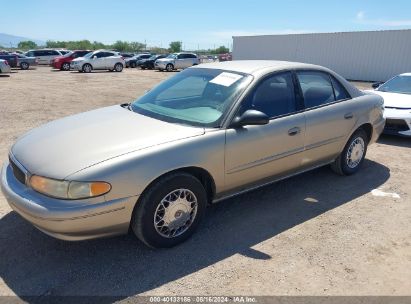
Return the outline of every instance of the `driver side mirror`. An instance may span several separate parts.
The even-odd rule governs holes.
[[[232,123],[230,127],[237,128],[249,125],[264,125],[269,123],[269,118],[265,113],[255,110],[247,110],[240,116],[235,118]]]
[[[382,82],[376,82],[372,84],[372,88],[376,89],[384,83]]]
[[[91,59],[97,59],[97,56],[95,55],[91,57],[93,58]]]

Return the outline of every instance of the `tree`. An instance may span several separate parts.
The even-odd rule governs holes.
[[[122,52],[130,50],[130,46],[128,42],[119,40],[112,45],[112,48],[116,50],[117,51]]]
[[[102,49],[106,49],[107,47],[106,45],[100,42],[96,41],[95,40],[92,44],[91,48],[94,50]]]
[[[33,49],[37,48],[37,44],[34,42],[29,40],[27,41],[20,41],[18,44],[18,48],[21,49]]]
[[[138,42],[134,41],[136,42],[130,42],[129,45],[130,48],[129,51],[137,51],[144,50],[145,48],[145,44]]]
[[[229,53],[229,49],[228,48],[224,46],[219,46],[221,47],[216,48],[214,52],[216,54],[222,54]]]
[[[169,48],[170,52],[174,53],[179,52],[181,51],[182,47],[182,43],[179,41],[174,41],[169,44]]]

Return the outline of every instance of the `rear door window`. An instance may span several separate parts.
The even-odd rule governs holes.
[[[39,51],[41,50],[37,51],[34,51],[35,56],[47,56],[46,52],[44,51]]]
[[[330,103],[335,101],[334,91],[332,86],[330,77],[328,74],[316,71],[300,71],[296,73],[303,94],[305,106],[307,108],[311,108],[319,106]]]

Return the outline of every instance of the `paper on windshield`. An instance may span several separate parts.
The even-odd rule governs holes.
[[[230,86],[243,77],[244,76],[227,72],[223,72],[210,81],[210,83],[212,83],[228,87]]]

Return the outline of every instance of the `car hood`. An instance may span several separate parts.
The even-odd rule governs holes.
[[[411,95],[407,94],[393,93],[385,92],[374,90],[369,90],[371,91],[367,91],[378,95],[384,98],[384,105],[385,107],[404,108],[411,108]]]
[[[84,61],[86,59],[83,57],[79,57],[74,59],[73,58],[72,62],[80,61]]]
[[[14,156],[30,173],[57,179],[63,179],[80,170],[98,163],[124,154],[173,141],[204,134],[204,129],[168,123],[141,115],[117,105],[103,108],[71,116],[51,122],[30,131],[17,140],[10,151]]]

